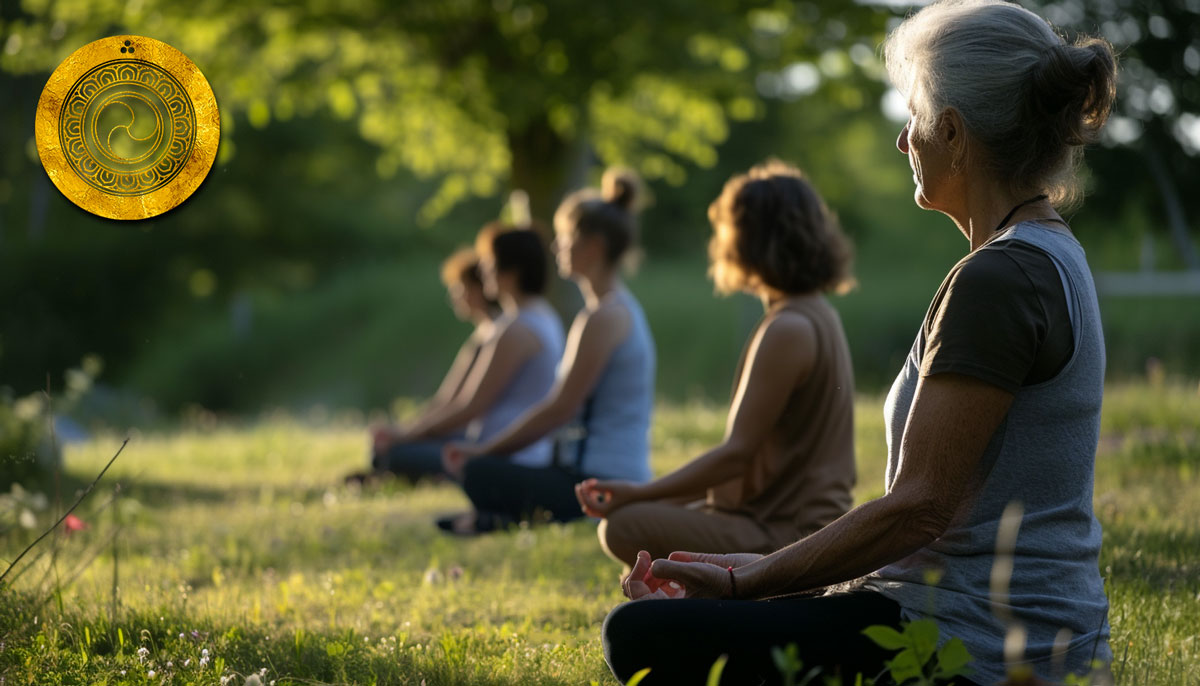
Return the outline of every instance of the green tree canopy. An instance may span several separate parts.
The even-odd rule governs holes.
[[[548,212],[568,178],[581,182],[578,166],[593,151],[603,162],[632,164],[648,178],[683,184],[689,166],[712,167],[731,121],[753,119],[762,113],[755,75],[843,48],[863,35],[870,44],[879,40],[888,12],[839,2],[717,2],[616,0],[596,5],[564,0],[456,0],[393,2],[382,0],[313,0],[297,3],[233,0],[202,0],[198,2],[95,0],[86,3],[23,0],[16,15],[5,17],[0,30],[7,35],[0,66],[14,72],[48,72],[79,45],[117,33],[145,34],[168,42],[188,54],[209,77],[222,108],[229,155],[237,141],[232,114],[244,113],[252,127],[324,110],[339,119],[355,121],[362,138],[380,147],[375,169],[386,178],[404,167],[422,178],[440,179],[438,191],[424,203],[419,217],[428,224],[466,196],[494,196],[508,183],[529,190],[538,213]]]

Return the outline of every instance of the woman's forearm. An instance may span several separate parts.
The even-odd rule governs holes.
[[[407,421],[407,423],[401,425],[401,431],[407,436],[411,436],[416,439],[414,428],[426,426],[433,421],[449,406],[452,399],[448,398],[442,399],[435,396],[425,405],[419,410],[416,416]]]
[[[746,465],[743,450],[723,443],[668,474],[639,487],[636,492],[638,500],[663,500],[695,495],[744,474]]]
[[[812,535],[738,570],[737,589],[748,597],[761,597],[816,588],[855,579],[910,555],[942,536],[970,493],[977,478],[980,458],[1009,410],[1013,394],[974,378],[952,374],[937,374],[920,379],[904,432],[899,467],[887,495],[862,505]]]
[[[457,402],[452,402],[446,405],[432,409],[424,414],[415,422],[405,429],[406,438],[413,440],[431,438],[446,434],[465,425],[472,420],[477,413],[470,405]]]
[[[933,514],[933,509],[902,495],[888,495],[862,505],[815,533],[737,570],[737,587],[741,598],[760,598],[818,588],[858,578],[909,555],[937,539],[945,529],[946,520]]]
[[[553,399],[538,404],[519,417],[501,432],[481,445],[482,454],[499,455],[508,455],[524,448],[549,434],[567,421]]]

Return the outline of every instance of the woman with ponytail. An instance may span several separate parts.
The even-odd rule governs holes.
[[[548,395],[487,442],[449,444],[442,454],[446,471],[460,475],[475,511],[459,517],[440,520],[438,526],[456,533],[477,533],[536,516],[563,522],[583,516],[575,496],[574,485],[587,477],[643,482],[649,479],[649,434],[654,392],[655,354],[653,339],[641,307],[620,279],[621,263],[636,245],[639,180],[630,170],[610,169],[604,174],[601,190],[585,189],[569,194],[556,211],[554,252],[560,275],[577,283],[586,304],[570,328],[558,376]],[[567,440],[560,440],[554,465],[534,468],[516,464],[508,456],[564,428]]]
[[[779,683],[771,649],[795,645],[805,669],[816,667],[849,683],[885,672],[894,653],[867,639],[862,630],[878,624],[901,630],[908,621],[932,619],[942,646],[957,638],[970,656],[967,676],[951,675],[956,684],[1075,683],[1073,675],[1095,670],[1090,683],[1111,683],[1108,606],[1099,566],[1101,531],[1091,505],[1104,376],[1104,344],[1095,289],[1083,250],[1058,211],[1079,198],[1073,175],[1085,144],[1095,140],[1115,97],[1116,64],[1111,47],[1097,38],[1063,39],[1045,20],[1015,4],[993,0],[941,0],[913,14],[888,36],[884,52],[891,80],[908,99],[911,117],[896,143],[913,170],[916,205],[947,215],[969,242],[969,253],[949,270],[885,403],[888,455],[884,496],[862,504],[826,527],[769,555],[674,553],[667,559],[640,559],[623,586],[629,598],[656,598],[622,605],[610,614],[603,628],[607,660],[621,681],[649,666],[644,684],[699,683],[717,656],[728,655],[723,678],[730,683]]]

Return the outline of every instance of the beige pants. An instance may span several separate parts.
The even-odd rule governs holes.
[[[777,540],[762,524],[747,516],[658,502],[639,502],[624,507],[612,513],[599,524],[598,535],[606,554],[631,567],[640,549],[648,551],[653,559],[664,558],[674,551],[717,553],[749,552],[767,554],[796,540]]]

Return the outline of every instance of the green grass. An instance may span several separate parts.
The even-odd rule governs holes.
[[[269,416],[248,424],[215,423],[203,416],[173,432],[136,435],[80,513],[90,527],[69,537],[48,538],[0,604],[0,684],[218,684],[221,675],[267,672],[262,684],[564,684],[613,683],[602,661],[598,625],[620,599],[617,567],[600,553],[591,523],[542,526],[467,541],[440,536],[430,524],[431,517],[466,505],[459,491],[447,485],[392,486],[362,494],[336,485],[343,472],[361,465],[366,447],[362,415]],[[1200,683],[1200,452],[1200,396],[1195,385],[1112,386],[1107,394],[1102,447],[1097,466],[1096,504],[1106,532],[1102,564],[1112,605],[1114,670],[1127,685]],[[724,408],[694,403],[661,406],[656,419],[654,467],[666,471],[721,436]],[[880,398],[863,397],[858,404],[859,501],[882,492],[883,450]],[[61,492],[66,501],[100,469],[121,442],[111,434],[68,448]],[[19,527],[0,534],[0,558],[10,560],[33,535]],[[119,591],[115,614],[111,601],[115,570]]]

